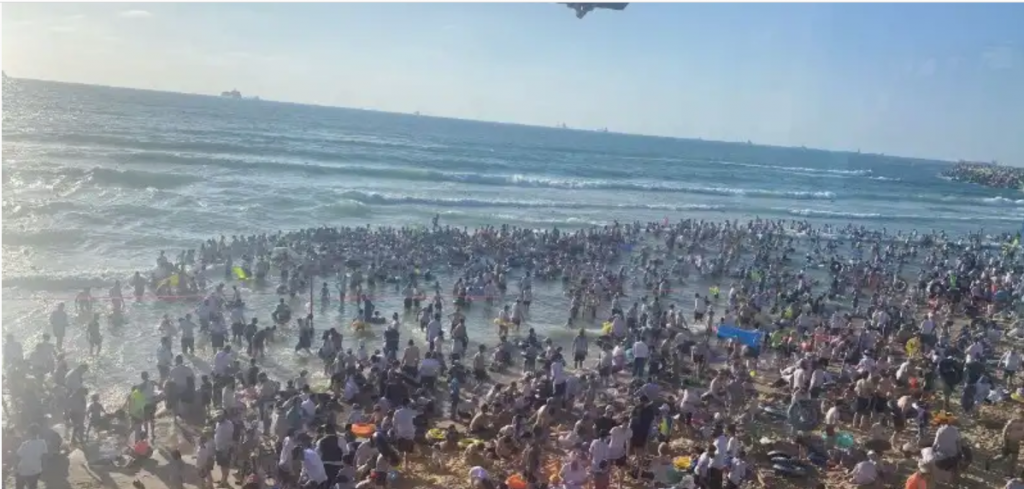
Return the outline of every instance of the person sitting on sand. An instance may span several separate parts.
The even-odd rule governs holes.
[[[491,427],[491,423],[489,409],[488,405],[485,404],[480,407],[480,410],[472,419],[469,426],[469,432],[474,435],[481,436],[489,432]]]
[[[855,465],[849,474],[851,482],[857,487],[872,488],[881,488],[881,468],[879,465],[879,459],[878,454],[872,451],[867,454],[868,458]]]
[[[949,423],[945,420],[940,420],[941,425],[936,431],[932,447],[935,454],[935,463],[937,467],[943,470],[949,471],[958,468],[962,454],[962,440],[958,428]]]
[[[561,448],[568,450],[578,447],[584,440],[581,434],[583,430],[583,421],[581,420],[576,422],[572,430],[560,435],[558,439],[558,443]]]
[[[587,481],[588,475],[586,468],[579,460],[572,459],[562,466],[558,474],[563,484],[564,489],[582,489]]]

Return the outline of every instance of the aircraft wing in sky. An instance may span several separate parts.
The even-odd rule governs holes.
[[[581,19],[588,13],[596,9],[624,10],[629,3],[564,3],[567,7],[576,11],[577,18]]]

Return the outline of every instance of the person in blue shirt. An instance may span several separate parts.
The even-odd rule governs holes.
[[[449,415],[450,419],[454,420],[458,419],[458,408],[461,388],[459,380],[456,378],[451,378],[449,383],[450,407],[450,413]]]

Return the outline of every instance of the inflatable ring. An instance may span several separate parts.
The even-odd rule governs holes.
[[[783,410],[776,407],[770,406],[762,406],[762,411],[771,416],[777,418],[781,419],[785,419],[788,417],[787,413]]]
[[[611,334],[613,330],[613,326],[612,322],[608,321],[610,322],[604,322],[602,325],[601,335],[609,335]]]
[[[803,477],[807,475],[807,471],[802,467],[800,467],[786,463],[787,464],[779,463],[773,463],[772,468],[777,474],[792,477]]]
[[[351,430],[352,434],[359,438],[370,438],[376,431],[376,426],[372,424],[364,423],[359,423],[351,425]]]
[[[807,432],[812,431],[818,427],[820,423],[820,415],[819,410],[815,409],[811,400],[803,400],[791,405],[788,410],[787,415],[788,422],[795,430]]]
[[[446,437],[446,431],[440,428],[432,428],[427,432],[426,437],[431,440],[439,441],[443,441]]]
[[[691,467],[692,463],[691,457],[687,456],[676,457],[673,461],[673,466],[676,470],[681,471],[687,471]]]
[[[522,476],[518,474],[513,474],[506,479],[505,483],[509,489],[527,489],[528,483],[524,480]]]
[[[920,349],[920,339],[915,337],[908,340],[905,345],[905,349],[908,356],[911,357],[915,356]]]
[[[908,286],[906,280],[902,279],[898,279],[895,284],[894,287],[897,292],[901,293],[906,291]]]
[[[939,283],[933,283],[929,288],[929,292],[934,295],[938,295],[939,294],[943,291],[943,286]]]
[[[475,438],[466,438],[459,440],[458,445],[461,448],[466,448],[473,444],[480,443],[484,443],[480,440]]]

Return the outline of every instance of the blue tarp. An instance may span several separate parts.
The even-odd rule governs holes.
[[[762,339],[762,333],[758,331],[750,331],[742,329],[729,325],[722,325],[718,327],[717,337],[725,339],[730,339],[735,338],[740,342],[753,348],[757,348],[760,346]]]

